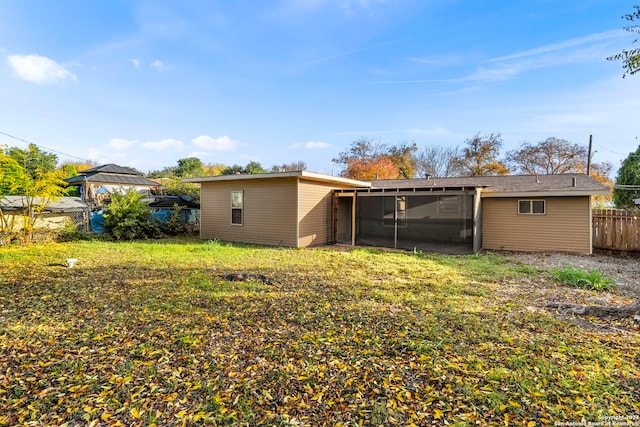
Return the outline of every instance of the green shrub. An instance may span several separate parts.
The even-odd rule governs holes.
[[[106,230],[117,240],[130,240],[137,239],[158,238],[162,236],[161,230],[158,222],[152,218],[150,208],[141,201],[143,196],[135,191],[130,190],[126,193],[121,195],[116,193],[112,194],[110,204],[106,207],[104,215],[104,222]]]
[[[174,204],[174,210],[171,211],[168,221],[160,224],[161,231],[165,234],[171,236],[175,236],[188,233],[188,227],[181,213],[182,209],[176,204]]]
[[[67,221],[62,229],[58,231],[57,236],[57,240],[61,242],[86,241],[95,239],[95,234],[81,230],[71,221],[71,220]]]
[[[556,269],[552,270],[553,277],[557,280],[571,286],[580,288],[600,291],[610,289],[614,282],[612,279],[604,275],[601,271],[597,270],[584,271],[570,266],[560,269]]]

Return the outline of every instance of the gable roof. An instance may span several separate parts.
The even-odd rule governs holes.
[[[81,171],[78,176],[64,179],[67,184],[74,186],[79,186],[86,182],[110,184],[128,186],[134,185],[138,186],[155,187],[161,186],[158,182],[145,178],[141,174],[130,169],[113,164],[106,164],[90,169]]]
[[[85,182],[113,184],[118,185],[132,185],[154,187],[161,186],[158,182],[146,178],[141,176],[133,175],[127,175],[111,173],[98,173],[91,175],[81,175],[63,180],[70,185],[81,185]]]
[[[208,182],[231,181],[263,179],[277,179],[290,178],[294,177],[302,180],[322,182],[326,183],[339,185],[345,187],[349,187],[356,188],[360,187],[367,188],[371,187],[371,182],[356,180],[301,170],[299,171],[294,171],[278,173],[250,174],[243,174],[225,175],[208,177],[188,178],[182,179],[183,182],[190,182],[197,183]]]
[[[371,181],[372,188],[386,191],[420,189],[449,190],[456,189],[473,189],[480,188],[482,192],[482,197],[526,197],[552,195],[559,196],[563,195],[574,196],[605,194],[609,194],[610,188],[591,177],[583,174],[575,173],[573,174],[538,175],[517,175],[439,178],[392,180],[379,180]]]
[[[78,172],[81,175],[90,175],[102,172],[129,175],[135,175],[140,176],[141,174],[130,168],[124,167],[114,164],[104,164],[96,167]]]

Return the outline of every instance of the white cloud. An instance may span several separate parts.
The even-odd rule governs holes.
[[[542,54],[570,49],[583,45],[589,45],[612,39],[619,38],[627,33],[621,30],[612,30],[603,32],[591,34],[586,36],[571,39],[560,42],[547,45],[504,56],[494,58],[489,62],[494,62],[524,58],[525,57],[538,56]]]
[[[308,149],[323,149],[332,147],[332,144],[320,141],[316,142],[312,141],[310,141],[306,143],[305,142],[304,147]]]
[[[295,9],[316,9],[325,7],[334,8],[342,12],[349,14],[355,13],[360,10],[368,10],[377,5],[387,3],[387,0],[291,0],[288,2],[289,7]]]
[[[421,64],[429,65],[442,66],[449,66],[460,63],[462,58],[461,55],[455,54],[446,54],[442,55],[435,55],[427,57],[408,57],[407,60],[413,62]]]
[[[166,138],[159,141],[148,141],[143,143],[142,146],[151,150],[158,151],[164,151],[172,149],[182,150],[183,146],[183,142],[182,141],[170,138]]]
[[[108,146],[116,150],[124,151],[125,150],[129,150],[131,149],[138,144],[138,141],[133,140],[129,140],[118,138],[114,138],[109,141]]]
[[[223,151],[232,151],[240,146],[240,142],[232,139],[227,136],[221,136],[216,138],[206,135],[202,135],[191,140],[195,146],[208,150]]]
[[[150,63],[150,67],[156,70],[157,71],[162,71],[167,68],[166,67],[163,62],[159,60],[156,60]]]
[[[141,63],[140,59],[134,58],[129,60],[134,66],[136,69],[140,69],[141,65]]]
[[[504,56],[494,58],[488,61],[492,66],[488,68],[481,68],[461,80],[472,81],[497,81],[506,80],[523,73],[533,70],[561,66],[565,65],[586,63],[592,61],[598,61],[607,56],[607,42],[617,39],[624,35],[623,30],[614,30],[587,35],[583,37],[575,38],[527,50]]]
[[[8,58],[9,63],[15,74],[20,78],[24,80],[40,84],[46,84],[61,83],[67,80],[76,81],[76,76],[64,67],[53,60],[43,56],[37,55],[9,55]]]
[[[320,141],[316,142],[314,141],[310,141],[303,144],[304,143],[294,143],[289,145],[288,148],[293,149],[298,149],[302,148],[311,149],[323,149],[333,147],[333,145],[325,142]]]
[[[187,157],[205,158],[209,156],[210,154],[209,152],[201,151],[193,151],[187,155],[189,156]]]
[[[566,40],[510,54],[489,59],[465,76],[456,78],[440,79],[426,79],[383,81],[373,82],[373,84],[405,84],[438,83],[491,82],[504,81],[525,73],[536,70],[576,64],[583,64],[600,61],[611,54],[611,43],[628,34],[622,30],[612,30]],[[452,61],[451,66],[459,62],[454,55],[436,57],[408,57],[409,61],[430,65],[445,65],[448,60]]]

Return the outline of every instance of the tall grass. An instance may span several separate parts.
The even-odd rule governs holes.
[[[584,289],[599,291],[608,290],[613,286],[614,280],[604,275],[604,273],[598,270],[592,270],[586,271],[569,266],[561,269],[553,269],[552,274],[555,279],[567,285]]]

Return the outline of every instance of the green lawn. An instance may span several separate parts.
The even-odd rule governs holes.
[[[605,421],[605,416],[631,416],[640,412],[640,340],[637,335],[591,332],[557,320],[542,311],[527,309],[531,301],[506,298],[499,291],[503,286],[518,287],[550,275],[500,255],[459,257],[360,250],[348,252],[250,247],[185,239],[129,243],[87,242],[0,248],[0,425],[310,425],[352,426],[401,425],[552,425],[556,422]],[[226,281],[219,276],[238,271],[268,276],[274,283]],[[66,257],[80,260],[74,268],[65,267]]]

